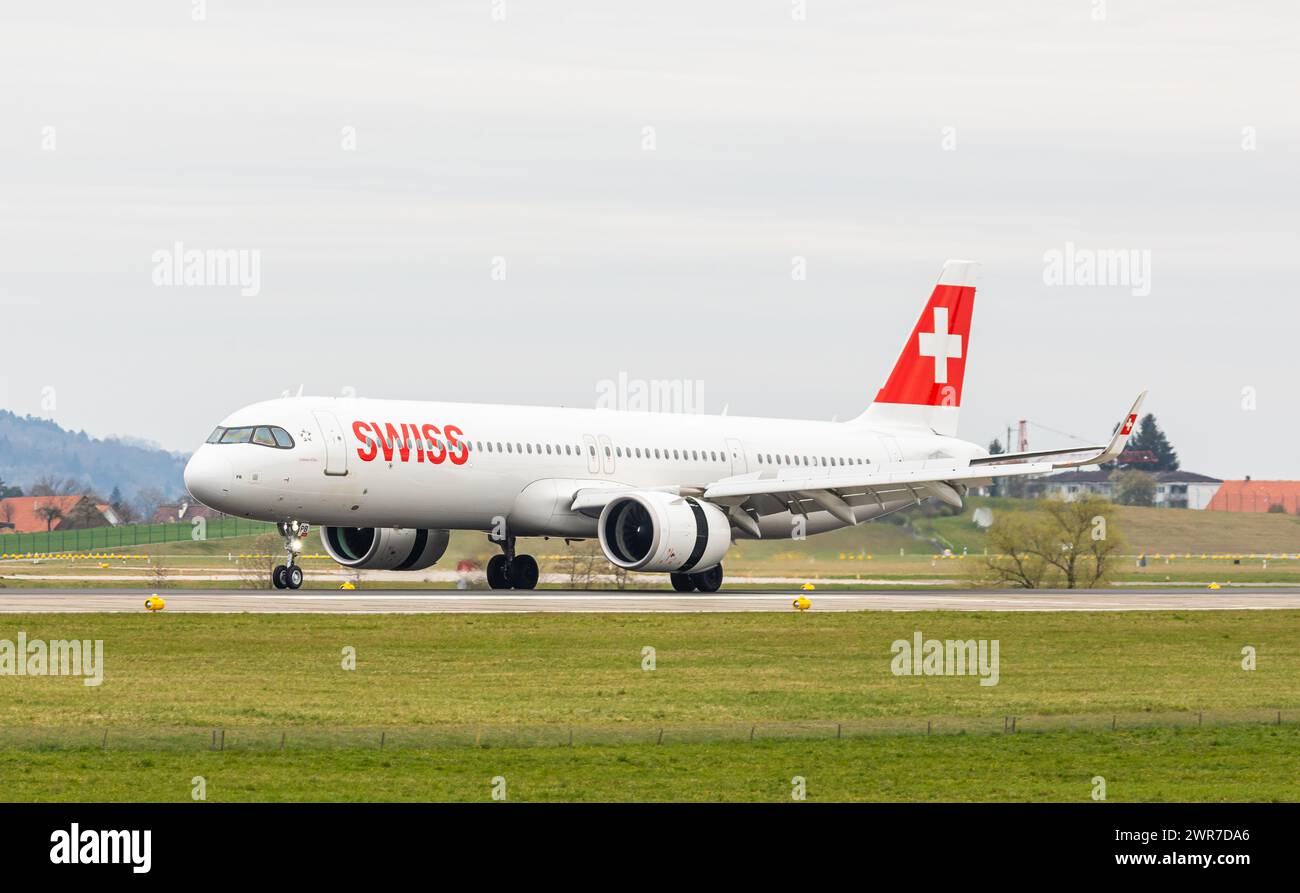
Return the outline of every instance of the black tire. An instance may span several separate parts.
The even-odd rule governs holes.
[[[723,581],[723,570],[722,565],[718,564],[714,568],[692,575],[696,587],[700,592],[711,593],[719,590]]]
[[[283,589],[287,588],[287,567],[284,565],[278,565],[273,570],[271,576],[271,582],[276,589]]]
[[[504,555],[495,555],[489,561],[486,569],[487,581],[490,588],[496,590],[503,590],[512,588],[508,573],[507,563]]]
[[[678,592],[690,592],[696,590],[696,582],[689,574],[677,573],[671,573],[670,579],[673,589]]]
[[[300,566],[295,565],[288,568],[286,574],[286,583],[288,588],[292,590],[296,590],[301,588],[303,581],[303,572]]]
[[[531,555],[516,555],[514,561],[509,565],[508,575],[513,588],[521,590],[531,590],[535,588],[539,579],[539,569],[536,561]]]

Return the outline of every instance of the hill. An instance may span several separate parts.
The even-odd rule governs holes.
[[[116,486],[128,500],[149,488],[170,496],[183,492],[182,473],[187,457],[158,448],[112,438],[95,439],[85,433],[65,430],[52,421],[0,410],[0,481],[29,490],[36,481],[49,476],[59,480],[71,479],[107,497]]]
[[[1198,553],[1300,553],[1300,519],[1293,515],[1265,513],[1245,513],[1124,506],[1116,506],[1116,528],[1126,544],[1125,553],[1132,554]],[[962,514],[915,519],[917,533],[959,551],[964,548],[977,553],[985,548],[985,533],[973,520],[974,509],[986,505],[995,513],[1035,508],[1033,501],[970,499]]]

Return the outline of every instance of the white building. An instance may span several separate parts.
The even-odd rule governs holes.
[[[1156,480],[1154,503],[1156,507],[1205,509],[1224,481],[1201,474],[1179,470],[1151,473]],[[1042,477],[1030,482],[1030,494],[1040,497],[1056,497],[1070,501],[1085,493],[1091,493],[1114,501],[1114,486],[1111,479],[1115,469],[1108,469],[1089,471],[1068,471]]]

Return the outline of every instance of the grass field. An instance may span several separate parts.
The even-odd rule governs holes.
[[[1201,729],[1150,729],[1099,734],[1078,732],[971,736],[881,736],[828,741],[774,741],[649,745],[503,748],[452,748],[388,751],[352,749],[264,751],[118,752],[93,749],[31,752],[0,751],[0,782],[5,800],[190,801],[195,776],[203,777],[208,801],[489,801],[495,778],[503,778],[508,801],[791,801],[794,777],[803,777],[808,801],[1089,801],[1095,776],[1103,776],[1109,801],[1300,801],[1300,773],[1296,772],[1300,735],[1295,726]]]
[[[1082,799],[1093,774],[1107,777],[1113,799],[1296,799],[1300,765],[1300,612],[1088,614],[583,615],[150,615],[9,615],[0,637],[103,639],[106,677],[98,688],[67,677],[0,678],[0,789],[5,799],[186,799],[192,775],[209,777],[211,799],[486,799],[489,778],[506,775],[513,799],[787,799],[792,775],[805,775],[813,799]],[[926,638],[999,640],[1000,683],[981,687],[973,676],[903,677],[890,673],[891,643],[920,630]],[[1241,650],[1257,648],[1258,669],[1243,670]],[[213,729],[224,730],[226,750],[207,751]],[[1020,717],[1015,735],[999,733],[1006,716]],[[355,648],[356,670],[340,666],[346,647]],[[646,647],[654,648],[654,670],[643,669]]]

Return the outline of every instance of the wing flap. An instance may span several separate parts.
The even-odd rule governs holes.
[[[828,491],[842,498],[869,492],[880,494],[921,490],[930,495],[927,484],[957,481],[970,485],[995,478],[1047,472],[1056,468],[1052,463],[1013,463],[978,466],[930,463],[929,468],[845,474],[837,473],[817,476],[774,478],[754,480],[722,480],[706,487],[703,496],[710,501],[740,497],[809,493]]]

